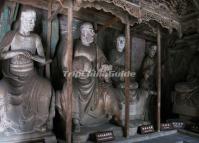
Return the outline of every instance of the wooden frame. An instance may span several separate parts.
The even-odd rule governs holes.
[[[57,7],[61,5],[56,0],[56,2],[48,4],[50,2],[45,0],[39,0],[35,1],[31,0],[9,0],[12,2],[17,2],[26,5],[30,5],[35,7],[44,9],[49,11],[48,13],[49,19],[52,15],[52,11],[56,14],[60,13],[68,16],[68,24],[67,31],[68,29],[67,40],[67,50],[68,48],[67,57],[67,63],[68,71],[72,73],[72,58],[73,50],[72,27],[72,23],[73,17],[78,17],[77,11],[83,8],[94,8],[98,10],[102,10],[106,12],[110,12],[111,13],[121,20],[122,23],[126,24],[126,48],[125,57],[126,61],[125,70],[127,73],[130,69],[130,38],[130,26],[132,26],[136,23],[147,22],[153,20],[161,24],[161,26],[170,30],[175,29],[181,32],[181,26],[179,21],[174,17],[162,15],[157,12],[147,8],[148,7],[137,5],[133,4],[125,0],[100,0],[102,1],[96,0],[77,0],[73,1],[71,0],[66,3],[61,3],[62,10],[58,11]],[[66,119],[67,128],[66,129],[67,143],[71,143],[72,137],[71,129],[72,127],[72,77],[68,75],[67,80],[67,96],[63,99],[71,101],[69,105],[65,105],[65,109],[68,109],[68,115]],[[161,105],[160,107],[161,99],[161,32],[159,27],[158,30],[157,40],[158,50],[158,79],[157,84],[158,82],[158,86],[157,93],[158,91],[157,110],[157,128],[160,132],[160,121],[161,123],[160,113]],[[129,133],[129,79],[127,76],[125,79],[125,98],[126,96],[125,103],[126,101],[125,110],[125,136],[128,137]],[[51,36],[51,21],[49,21],[48,29],[48,44]],[[109,22],[102,23],[100,24],[105,25],[103,29],[109,26],[114,24],[114,19]],[[50,45],[47,46],[50,47]]]

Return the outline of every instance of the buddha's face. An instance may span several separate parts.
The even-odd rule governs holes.
[[[156,47],[155,45],[151,47],[149,51],[149,55],[152,59],[156,54],[157,50],[157,45]]]
[[[119,36],[118,38],[117,36],[116,43],[116,47],[118,52],[123,52],[125,47],[126,41],[125,42],[125,37],[123,36]]]
[[[84,23],[81,27],[80,30],[81,34],[81,38],[82,44],[86,46],[90,46],[90,44],[94,42],[94,38],[95,34],[94,29],[92,24],[88,23]]]
[[[36,19],[36,12],[32,10],[28,10],[30,11],[26,11],[22,12],[21,17],[20,21],[21,19],[21,26],[20,26],[22,31],[25,32],[30,32],[34,30]]]

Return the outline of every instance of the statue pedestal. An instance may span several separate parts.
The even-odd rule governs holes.
[[[131,104],[129,104],[129,116],[130,120],[144,120],[144,112],[145,106],[144,108],[144,103],[138,102],[137,103]],[[122,103],[121,118],[123,120],[125,120],[125,105],[126,104]]]
[[[194,121],[193,120],[193,119],[197,119],[198,121],[199,117],[199,109],[197,105],[194,106],[192,102],[193,102],[194,99],[197,104],[198,100],[193,98],[193,100],[190,95],[192,94],[190,93],[186,95],[187,94],[182,95],[184,94],[178,94],[180,93],[173,92],[172,95],[174,100],[173,103],[173,112],[177,114],[181,117],[185,117],[186,118],[182,118],[184,122]]]
[[[27,134],[15,135],[3,137],[0,137],[0,143],[27,143],[25,142],[33,143],[37,142],[38,143],[57,143],[57,142],[56,138],[54,134],[50,132],[46,133],[37,133]]]
[[[84,143],[88,141],[91,134],[98,132],[109,131],[113,131],[114,136],[119,137],[123,137],[123,131],[122,127],[117,126],[113,124],[107,123],[105,123],[103,124],[90,127],[81,127],[81,132],[79,133],[73,133],[73,142],[76,143]],[[129,135],[132,136],[136,135],[137,134],[138,126],[140,126],[143,121],[133,120],[130,121]]]

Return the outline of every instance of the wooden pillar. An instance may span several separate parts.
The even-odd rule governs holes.
[[[158,59],[157,64],[158,62],[157,69],[157,74],[158,72],[157,79],[157,129],[158,133],[160,131],[161,117],[161,34],[160,27],[158,27],[157,36],[157,57],[158,55],[157,61]]]
[[[1,0],[0,4],[1,2],[0,7],[0,16],[1,18],[1,14],[6,1],[7,0]]]
[[[48,26],[47,41],[47,49],[46,56],[47,60],[51,58],[50,54],[51,52],[51,44],[52,30],[52,20],[49,19],[51,17],[52,13],[52,4],[53,0],[49,0],[48,6]],[[49,78],[50,78],[50,64],[47,64],[46,67],[46,77]]]
[[[67,90],[66,94],[67,94],[65,99],[67,100],[67,105],[64,106],[67,108],[65,108],[67,112],[66,117],[66,133],[67,143],[71,143],[72,141],[72,95],[73,89],[72,78],[72,74],[68,74],[67,79]],[[68,11],[67,28],[67,46],[66,44],[67,52],[67,58],[66,56],[67,62],[67,69],[69,73],[72,73],[73,53],[73,35],[72,30],[73,12],[73,5],[71,0],[70,8],[69,6],[67,13]]]
[[[127,137],[129,136],[129,92],[130,78],[131,77],[127,76],[125,78],[125,121],[124,136]],[[131,44],[130,35],[130,25],[128,22],[126,25],[125,37],[126,35],[126,40],[125,55],[125,71],[126,73],[130,71],[130,56],[131,58],[130,54],[131,56],[130,49]]]

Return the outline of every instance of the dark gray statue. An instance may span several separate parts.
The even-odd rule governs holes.
[[[17,134],[27,133],[42,132],[46,132],[52,128],[52,122],[53,108],[51,105],[53,98],[53,90],[51,85],[49,81],[39,76],[36,72],[34,65],[35,61],[43,64],[47,63],[45,59],[44,53],[40,37],[38,35],[31,33],[35,27],[36,15],[35,11],[31,10],[24,10],[21,14],[20,22],[20,27],[18,31],[12,31],[6,34],[1,43],[0,48],[0,57],[3,63],[3,78],[0,82],[0,134],[4,136],[4,135]]]
[[[198,52],[194,57],[190,65],[189,72],[187,76],[187,80],[184,82],[178,83],[175,85],[174,104],[174,112],[179,114],[182,115],[194,117],[198,117],[199,119],[198,111],[199,113],[199,103],[198,105],[199,99],[199,95],[198,97],[199,91],[199,70],[198,66],[199,60]]]
[[[125,70],[125,53],[124,51],[126,42],[125,40],[125,36],[123,35],[119,35],[116,39],[116,48],[112,49],[109,55],[109,60],[113,67],[113,71],[118,73],[120,72],[124,72]],[[124,81],[124,76],[119,76],[121,77],[112,77],[112,79],[113,85],[117,88],[122,90],[118,90],[120,91],[122,96],[120,98],[123,102],[124,100]],[[137,100],[136,89],[138,88],[138,84],[135,80],[135,74],[137,73],[133,73],[133,77],[131,77],[130,92],[130,102],[137,102]]]
[[[141,125],[142,124],[145,117],[146,107],[147,109],[146,105],[149,94],[152,94],[145,89],[137,87],[139,86],[137,82],[135,80],[135,74],[136,76],[135,72],[132,77],[129,79],[131,79],[130,84],[130,93],[129,91],[130,99],[130,119],[133,120],[137,120],[141,121]],[[124,53],[125,45],[125,36],[123,35],[119,35],[116,39],[116,48],[112,49],[109,56],[109,60],[113,67],[113,71],[118,73],[124,71],[125,69],[125,51]],[[125,96],[124,92],[125,88],[124,77],[120,77],[122,76],[118,77],[112,77],[112,81],[115,86],[120,94],[119,93],[120,100],[123,106],[122,114],[122,118],[124,119],[125,111],[124,109],[125,105]],[[138,123],[134,121],[134,124]]]
[[[155,75],[156,61],[155,57],[157,50],[157,46],[154,45],[154,46],[149,47],[149,50],[146,55],[143,62],[142,67],[142,75],[141,88],[145,89],[146,90],[154,90],[155,88]]]

